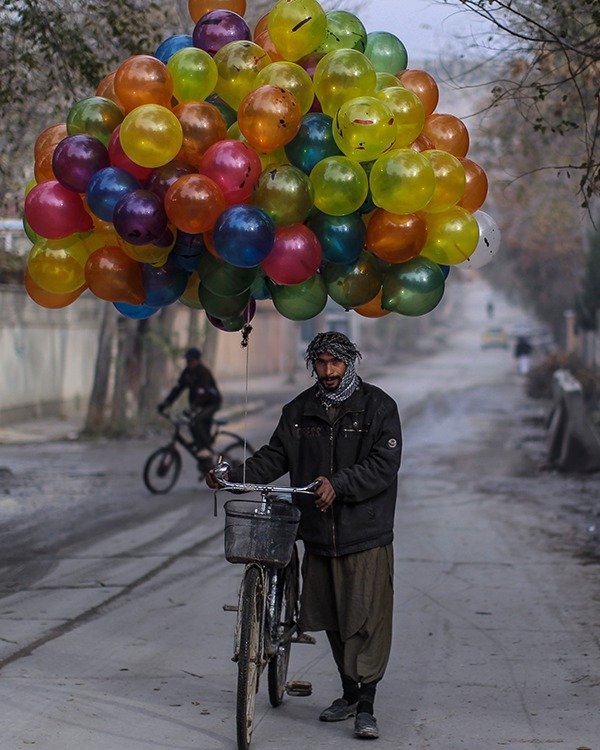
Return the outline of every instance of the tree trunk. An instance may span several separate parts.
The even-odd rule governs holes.
[[[127,433],[129,423],[128,414],[128,397],[131,386],[131,369],[134,357],[135,341],[137,325],[136,321],[121,317],[117,324],[117,349],[114,384],[110,420],[108,431],[113,435],[122,435]]]
[[[204,337],[202,349],[202,359],[209,369],[214,370],[217,355],[219,332],[205,317],[204,326]]]
[[[162,309],[154,316],[147,321],[142,321],[148,324],[145,328],[140,327],[141,345],[140,370],[139,409],[138,413],[139,419],[142,424],[154,421],[156,414],[156,405],[160,402],[162,392],[169,384],[166,380],[168,371],[167,365],[172,356],[172,347],[171,343],[173,323],[176,312],[173,305]]]
[[[105,425],[105,411],[107,400],[112,362],[113,343],[117,324],[117,313],[112,305],[106,304],[104,307],[102,321],[100,330],[93,385],[83,431],[84,434],[95,435],[101,432]]]

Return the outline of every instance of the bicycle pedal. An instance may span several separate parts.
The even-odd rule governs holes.
[[[223,604],[222,607],[223,611],[236,612],[238,612],[239,608],[237,604]]]
[[[317,642],[315,638],[307,633],[302,632],[297,634],[297,635],[291,639],[293,643],[306,644],[313,645]]]
[[[294,680],[286,683],[285,688],[286,695],[297,697],[304,697],[312,695],[312,684],[307,681]]]

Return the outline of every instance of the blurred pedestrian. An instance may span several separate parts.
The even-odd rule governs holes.
[[[530,358],[533,348],[526,336],[519,336],[517,339],[514,350],[514,356],[517,361],[518,374],[522,375],[527,375],[530,367]]]

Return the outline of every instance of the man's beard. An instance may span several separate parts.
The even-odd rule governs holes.
[[[318,378],[318,381],[321,386],[328,391],[332,392],[337,390],[342,380],[342,376],[335,376],[331,378],[326,378],[324,377]],[[335,381],[330,384],[327,383],[328,380]]]

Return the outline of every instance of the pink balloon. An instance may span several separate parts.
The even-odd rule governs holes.
[[[227,139],[217,142],[210,146],[202,156],[199,167],[199,171],[214,181],[221,189],[228,205],[241,203],[249,199],[259,178],[262,171],[262,164],[256,151],[246,143],[240,141]]]
[[[147,180],[154,170],[151,168],[147,168],[137,164],[130,159],[125,153],[121,145],[119,136],[120,126],[117,126],[112,134],[108,144],[108,150],[111,163],[111,166],[126,170],[143,184]]]
[[[56,180],[50,180],[36,185],[28,194],[25,201],[24,211],[26,220],[35,233],[47,239],[59,239],[78,232],[84,232],[93,229],[93,222],[90,214],[86,211],[80,194],[66,188]]]
[[[302,224],[293,225],[276,229],[275,241],[273,247],[266,260],[260,265],[268,277],[277,284],[288,285],[302,283],[314,275],[317,271],[320,265],[322,257],[321,245],[317,237],[309,228]]]

